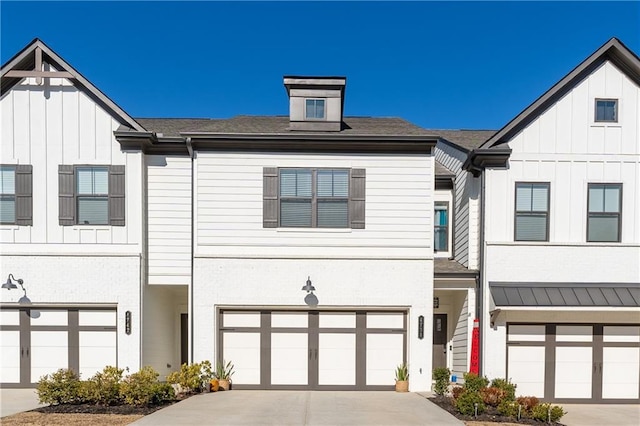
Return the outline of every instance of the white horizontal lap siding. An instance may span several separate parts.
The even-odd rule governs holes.
[[[148,256],[149,284],[186,284],[190,283],[191,257],[191,161],[189,157],[165,156],[147,156],[147,190]]]
[[[310,254],[326,253],[327,248],[335,249],[332,254],[347,255],[358,253],[358,249],[376,247],[382,250],[389,248],[402,248],[408,256],[429,257],[431,252],[433,195],[433,158],[427,155],[335,155],[212,153],[199,153],[197,159],[197,254],[235,255],[240,253],[260,256],[278,250],[278,255],[298,255],[302,247]],[[263,228],[262,217],[263,167],[340,168],[366,168],[366,224],[363,230],[340,230]]]
[[[0,146],[0,163],[5,164],[31,164],[33,168],[33,226],[0,225],[0,243],[12,243],[65,244],[91,244],[91,249],[99,252],[104,244],[121,244],[134,245],[138,251],[141,241],[141,153],[123,153],[113,133],[121,124],[85,94],[65,79],[49,79],[48,84],[36,85],[34,79],[25,79],[15,86],[0,100],[2,139]],[[60,226],[58,216],[58,168],[60,164],[71,165],[125,165],[126,193],[126,226]]]
[[[444,143],[438,143],[434,153],[435,159],[456,174],[455,181],[454,208],[452,217],[453,223],[453,246],[455,259],[468,268],[477,269],[479,261],[479,211],[480,207],[479,200],[479,179],[475,178],[469,173],[462,169],[462,165],[466,159],[467,154],[460,151]]]
[[[550,182],[550,242],[561,243],[584,244],[586,240],[586,230],[588,183],[623,183],[622,222],[622,243],[637,245],[640,241],[640,88],[612,64],[605,63],[542,114],[512,139],[509,144],[513,151],[508,170],[488,170],[486,175],[487,201],[486,219],[487,223],[486,241],[491,242],[513,241],[514,219],[514,184],[519,181],[535,181]],[[618,98],[619,123],[594,123],[594,104],[596,98]]]

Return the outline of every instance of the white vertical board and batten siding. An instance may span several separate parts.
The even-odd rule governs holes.
[[[117,120],[66,79],[47,78],[43,85],[35,85],[35,78],[22,81],[5,94],[0,101],[2,113],[2,143],[0,149],[0,163],[5,164],[31,164],[33,168],[33,226],[0,225],[0,241],[5,245],[3,250],[7,251],[7,244],[12,244],[11,251],[49,252],[86,251],[85,244],[92,244],[99,252],[104,245],[127,245],[126,252],[140,252],[142,214],[141,153],[123,153],[113,134],[120,124]],[[126,172],[126,226],[60,226],[58,222],[58,168],[59,164],[76,165],[124,165]],[[83,244],[83,249],[70,247],[76,244]]]
[[[190,283],[191,267],[191,161],[190,157],[166,156],[146,156],[147,168],[147,196],[148,228],[147,235],[148,247],[148,284],[169,284],[186,285]]]
[[[434,151],[435,159],[456,174],[454,192],[454,200],[450,217],[450,226],[453,226],[453,253],[456,261],[471,269],[479,269],[479,227],[480,223],[479,216],[480,203],[479,190],[479,179],[475,178],[469,173],[462,169],[462,165],[466,159],[467,154],[444,143],[439,142]]]
[[[261,257],[267,254],[278,257],[327,256],[327,249],[331,249],[331,257],[387,257],[432,258],[433,158],[429,155],[360,155],[211,153],[199,152],[197,159],[197,202],[197,255],[230,257],[239,256]],[[366,168],[366,229],[263,228],[263,167],[338,168]]]

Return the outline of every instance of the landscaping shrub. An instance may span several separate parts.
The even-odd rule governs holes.
[[[111,366],[106,366],[103,371],[97,373],[86,382],[81,382],[80,392],[82,400],[87,403],[101,405],[116,405],[121,402],[120,385],[124,370]]]
[[[461,414],[471,416],[475,415],[475,404],[477,404],[478,415],[479,414],[485,411],[486,407],[481,397],[478,392],[466,390],[456,400],[456,408]]]
[[[485,387],[489,384],[489,380],[485,377],[480,377],[473,373],[464,373],[463,377],[465,382],[464,385],[465,390],[469,391],[476,392]]]
[[[465,392],[465,391],[464,387],[460,386],[456,386],[452,388],[452,396],[454,400],[457,400],[461,394]]]
[[[511,400],[512,401],[505,399],[498,405],[497,410],[501,415],[514,418],[518,418],[520,405],[516,402]]]
[[[444,367],[440,367],[433,370],[433,375],[435,382],[434,388],[434,392],[438,395],[444,395],[447,391],[449,383],[450,374],[450,370]]]
[[[530,416],[532,410],[535,406],[539,405],[539,400],[537,397],[533,396],[522,396],[517,398],[517,403],[523,406],[523,416],[526,413],[527,416]]]
[[[531,416],[533,419],[545,422],[557,422],[565,413],[561,406],[553,406],[548,403],[542,403],[534,406],[531,411]]]
[[[190,365],[182,363],[181,370],[170,373],[167,377],[167,382],[174,384],[178,384],[189,393],[195,393],[201,391],[203,379],[202,380],[201,363],[195,363]]]
[[[130,405],[141,406],[147,406],[160,404],[164,401],[173,399],[175,396],[172,386],[168,383],[159,383],[158,378],[159,374],[151,367],[145,365],[139,372],[131,374],[124,379],[120,386],[120,394],[125,402]]]
[[[515,401],[516,397],[515,394],[517,385],[512,383],[508,379],[496,378],[491,383],[491,387],[495,387],[501,389],[505,392],[505,399],[509,401]]]
[[[479,392],[482,399],[485,404],[491,406],[496,407],[504,400],[506,396],[506,392],[502,389],[495,387],[489,387],[485,388],[481,388]]]
[[[39,381],[37,387],[37,393],[40,403],[53,405],[58,404],[73,404],[81,402],[80,391],[81,383],[78,376],[73,370],[67,369],[60,369],[53,374],[43,376]]]

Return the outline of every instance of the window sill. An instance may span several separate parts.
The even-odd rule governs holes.
[[[6,223],[8,224],[0,224],[0,229],[7,230],[15,230],[19,229],[20,225],[14,224],[10,224]]]
[[[590,126],[596,128],[621,128],[622,124],[618,122],[613,122],[609,123],[605,122],[595,122],[590,125]]]
[[[353,229],[349,228],[305,228],[299,227],[301,228],[292,227],[288,228],[282,227],[278,227],[280,228],[276,228],[277,232],[292,233],[351,233]]]
[[[110,225],[89,225],[91,224],[86,225],[82,225],[76,224],[78,225],[71,225],[70,227],[74,230],[88,230],[86,229],[95,230],[107,230],[112,228],[112,226]]]

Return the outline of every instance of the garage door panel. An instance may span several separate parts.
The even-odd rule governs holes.
[[[404,336],[400,334],[367,334],[366,367],[366,385],[389,385],[394,383],[394,372],[397,366],[403,362],[403,346]]]
[[[19,325],[20,321],[20,311],[16,310],[6,310],[2,309],[4,310],[0,310],[0,325]]]
[[[115,332],[79,332],[79,372],[82,379],[87,379],[91,377],[96,373],[103,370],[107,366],[115,366],[117,362],[117,356],[116,343],[117,337]]]
[[[20,331],[14,331],[2,330],[0,333],[0,383],[20,383]]]
[[[544,397],[545,357],[545,348],[538,346],[534,347],[516,346],[512,346],[508,348],[508,375],[512,382],[517,384],[517,391],[519,395],[529,395],[539,397]]]
[[[323,385],[355,385],[356,360],[355,359],[356,350],[355,345],[355,334],[347,334],[321,333],[319,337],[318,362],[318,384]]]
[[[366,322],[367,328],[377,328],[400,329],[404,328],[404,313],[367,313]]]
[[[223,337],[224,341],[223,348],[223,358],[227,361],[231,361],[234,365],[235,373],[232,378],[233,382],[239,384],[260,384],[260,333],[239,333],[225,332]]]
[[[31,326],[64,326],[68,325],[68,310],[49,310],[48,309],[35,311],[33,309],[32,312],[37,312],[37,314],[31,315]]]
[[[605,399],[637,399],[639,395],[640,352],[640,348],[622,347],[617,348],[611,347],[604,347],[603,353],[602,382],[603,380],[602,397]]]
[[[305,333],[273,333],[271,336],[271,384],[284,385],[308,385],[308,335]]]
[[[590,347],[556,347],[556,364],[555,387],[555,398],[592,398],[592,369],[593,365],[592,356],[593,349]]]
[[[83,310],[78,311],[78,322],[80,326],[116,326],[116,311],[103,311],[95,310],[91,311]]]
[[[64,331],[31,331],[31,381],[36,382],[44,375],[53,373],[59,369],[69,367],[68,352],[68,332]]]

